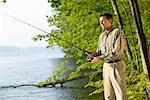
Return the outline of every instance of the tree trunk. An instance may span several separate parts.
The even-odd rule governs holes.
[[[134,52],[136,58],[135,58],[137,61],[137,65],[136,63],[137,69],[139,72],[140,70],[140,62],[138,56],[138,52],[136,46],[136,42],[135,44],[133,32],[132,29],[133,31],[131,23],[129,16],[129,14],[126,9],[122,1],[120,1],[122,7],[125,13],[126,17],[127,20],[130,28],[130,32],[133,44],[134,48],[135,46],[134,50],[135,54]]]
[[[123,30],[123,25],[121,16],[119,12],[118,6],[117,5],[116,0],[111,0],[111,3],[114,10],[114,12],[118,17],[118,24],[120,29]],[[127,44],[127,54],[134,68],[136,67],[134,63],[134,61],[131,50],[129,46],[129,44],[126,38]],[[125,33],[124,30],[123,32]]]
[[[85,78],[90,76],[94,73],[90,72],[92,73],[84,73],[80,74],[76,77],[71,79],[67,78],[63,80],[56,80],[55,82],[51,82],[47,84],[44,83],[43,86],[39,86],[36,84],[27,84],[15,85],[1,86],[0,87],[1,88],[15,88],[27,86],[34,86],[42,88],[40,87],[46,87],[50,85],[50,86],[55,87],[55,85],[60,84],[62,88],[64,83],[76,80],[83,78]],[[102,75],[102,70],[97,70],[96,73],[99,74],[101,73]]]
[[[136,31],[138,38],[138,43],[140,46],[140,50],[142,61],[144,73],[148,75],[150,79],[150,63],[148,51],[146,38],[144,32],[143,31],[141,18],[140,13],[137,2],[137,0],[129,0],[131,8],[132,14],[134,19],[136,30]]]

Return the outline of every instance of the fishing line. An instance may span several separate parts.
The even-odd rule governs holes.
[[[39,30],[45,33],[47,33],[52,36],[53,37],[54,37],[67,43],[70,45],[74,46],[75,47],[82,51],[84,51],[84,53],[89,53],[89,52],[71,43],[61,38],[54,36],[56,35],[49,34],[50,33],[46,31],[33,25],[22,20],[8,14],[4,14],[7,16],[15,20],[25,24],[29,26]]]

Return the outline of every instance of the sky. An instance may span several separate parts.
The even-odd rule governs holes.
[[[51,28],[47,22],[47,15],[50,16],[54,14],[54,10],[50,7],[50,4],[46,1],[48,0],[6,0],[7,2],[3,4],[4,3],[0,3],[0,46],[14,46],[25,47],[40,46],[44,47],[48,44],[44,41],[42,41],[34,42],[31,38],[40,33],[44,34],[44,33],[27,25],[13,19],[5,15],[6,14],[8,14],[15,17],[20,19],[24,21],[42,29],[48,32],[52,29]]]

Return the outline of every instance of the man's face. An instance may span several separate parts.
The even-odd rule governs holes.
[[[99,19],[100,24],[102,28],[102,29],[107,30],[109,30],[112,26],[112,19],[110,19],[108,20],[105,16],[101,16]]]

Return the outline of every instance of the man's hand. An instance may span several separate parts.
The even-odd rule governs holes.
[[[90,59],[89,61],[93,63],[97,63],[100,59],[101,52],[95,53],[97,52],[95,52],[89,51],[85,52],[86,56],[87,54]]]
[[[94,63],[98,63],[100,59],[99,55],[98,57],[94,57],[92,61],[90,62]]]
[[[90,58],[94,58],[96,54],[95,52],[89,51],[84,53],[90,57]]]

